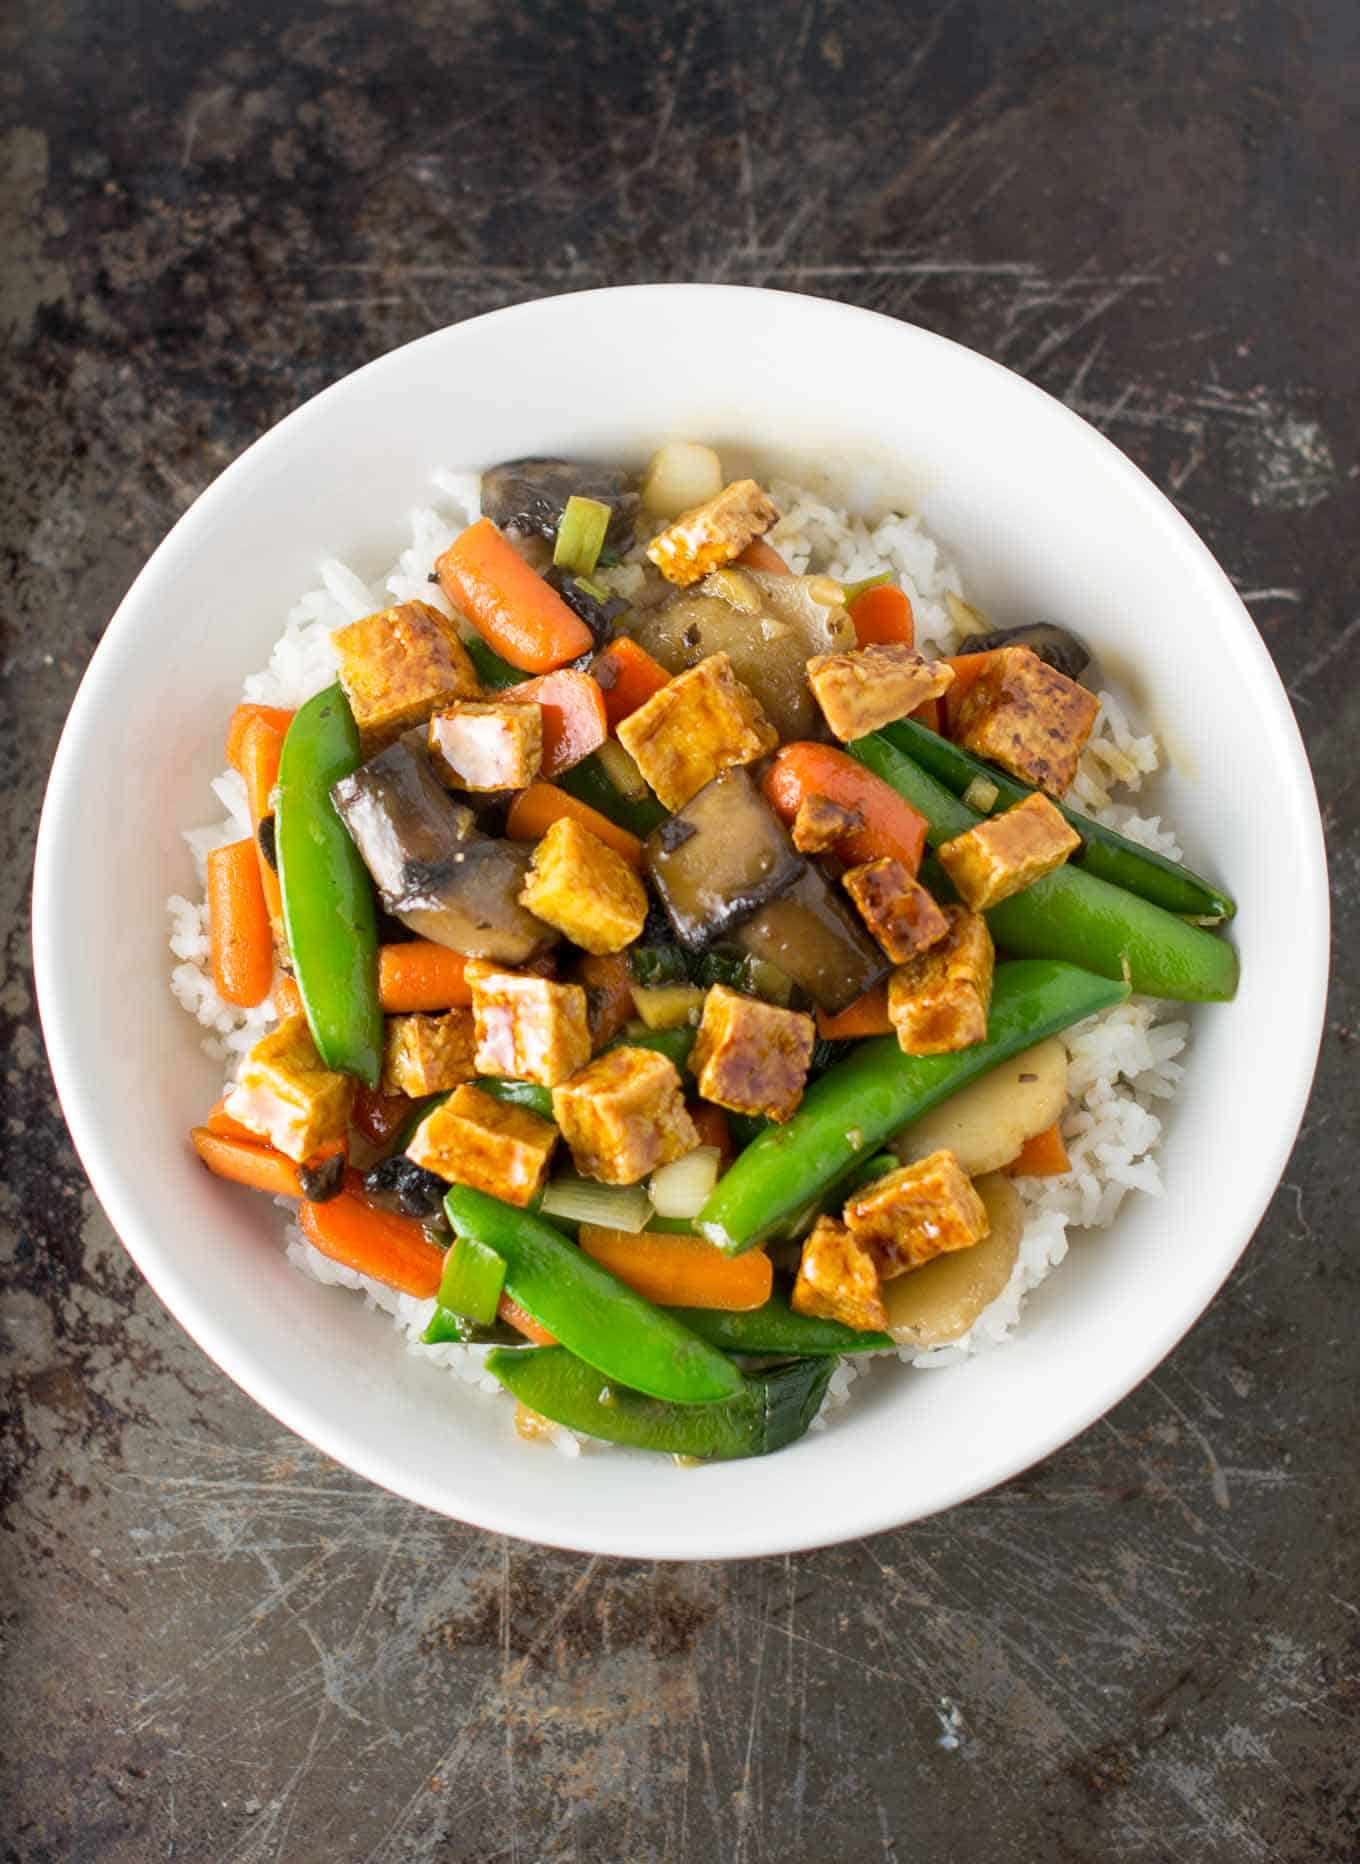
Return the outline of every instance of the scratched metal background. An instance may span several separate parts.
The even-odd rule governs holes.
[[[1353,1860],[1360,1856],[1360,1501],[1355,1444],[1355,1021],[1360,609],[1356,607],[1360,14],[1351,0],[1146,0],[1107,9],[1080,0],[656,5],[453,0],[11,0],[0,15],[3,650],[3,1170],[5,1446],[0,1847],[22,1863],[305,1860],[907,1860]],[[458,1529],[371,1489],[280,1431],[207,1364],[139,1282],[84,1183],[51,1094],[33,1010],[25,922],[30,851],[50,750],[90,649],[141,561],[192,497],[263,427],[362,360],[452,319],[559,287],[660,278],[730,279],[814,290],[922,321],[1029,374],[1111,434],[1174,496],[1235,577],[1297,701],[1328,812],[1341,937],[1314,1114],[1259,1237],[1212,1310],[1153,1380],[1080,1441],[996,1494],[914,1530],[798,1559],[678,1570],[557,1555]]]

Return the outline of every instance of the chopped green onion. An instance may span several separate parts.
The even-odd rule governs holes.
[[[772,1004],[786,1006],[792,994],[793,981],[788,974],[772,962],[753,955],[746,960],[747,972],[747,989],[753,994]]]
[[[894,572],[887,570],[852,583],[843,585],[842,601],[847,606],[871,589],[891,583],[894,578]]]
[[[634,981],[646,987],[687,982],[689,974],[684,954],[678,946],[672,945],[636,946],[628,953],[629,968]]]
[[[653,987],[634,985],[632,989],[634,1004],[640,1018],[649,1031],[670,1030],[697,1025],[703,1009],[705,994],[704,989],[687,984],[667,984]]]
[[[592,599],[600,603],[608,603],[612,598],[610,592],[600,584],[584,576],[578,576],[574,578],[576,587]]]
[[[703,954],[698,966],[699,981],[706,985],[722,985],[741,992],[747,988],[750,962],[744,953],[727,948],[716,947]]]
[[[464,1235],[458,1238],[446,1253],[438,1296],[439,1306],[483,1326],[489,1325],[495,1320],[506,1274],[506,1263],[500,1255],[476,1238]]]
[[[622,796],[631,801],[640,801],[648,795],[648,788],[634,760],[617,739],[608,738],[598,748],[596,755],[607,776]]]
[[[589,577],[595,568],[612,515],[610,507],[598,500],[572,495],[568,499],[558,526],[554,548],[554,564],[582,577]]]
[[[542,1214],[595,1225],[635,1234],[641,1231],[652,1214],[653,1206],[645,1188],[640,1185],[611,1185],[573,1176],[564,1176],[550,1181],[543,1195],[541,1207]]]
[[[651,1202],[657,1215],[664,1218],[690,1219],[697,1215],[716,1184],[719,1174],[721,1155],[717,1147],[698,1148],[653,1172],[649,1184]]]
[[[438,1304],[429,1323],[420,1337],[424,1344],[463,1344],[512,1346],[524,1344],[524,1336],[515,1329],[499,1321],[483,1326]]]
[[[964,791],[961,800],[969,807],[984,815],[989,814],[999,798],[1000,792],[998,786],[989,779],[979,776],[972,779]]]

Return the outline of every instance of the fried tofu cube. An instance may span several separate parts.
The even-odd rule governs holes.
[[[831,1217],[821,1216],[803,1244],[798,1273],[789,1302],[796,1313],[833,1320],[859,1331],[887,1330],[889,1321],[883,1300],[879,1267],[872,1253],[859,1243],[847,1226]]]
[[[358,726],[366,756],[387,746],[409,727],[424,723],[436,709],[461,699],[477,697],[480,687],[475,668],[453,624],[433,607],[417,599],[380,611],[336,631],[331,637],[339,662],[339,676]]]
[[[985,1039],[994,972],[994,946],[985,921],[961,906],[951,905],[943,910],[949,925],[944,937],[897,969],[889,980],[888,1014],[904,1053],[916,1055],[947,1053],[967,1048]]]
[[[842,878],[868,928],[889,958],[901,965],[941,940],[949,930],[949,920],[926,888],[894,857],[882,857],[849,869]]]
[[[245,1059],[235,1085],[225,1098],[225,1112],[291,1159],[303,1163],[328,1144],[346,1135],[356,1085],[352,1077],[326,1069],[318,1053],[305,1016],[299,1013],[284,1020],[255,1044]]]
[[[737,557],[750,543],[776,523],[779,511],[756,481],[748,479],[730,483],[718,496],[681,514],[647,545],[647,555],[668,580],[685,587]]]
[[[702,1098],[735,1112],[767,1116],[781,1124],[791,1116],[800,1102],[817,1034],[812,1017],[761,1001],[717,984],[708,991],[690,1062]]]
[[[685,1108],[681,1078],[668,1057],[646,1049],[624,1046],[604,1052],[566,1083],[553,1089],[554,1115],[581,1174],[606,1183],[630,1184],[697,1147],[699,1136]]]
[[[779,738],[753,693],[734,675],[728,654],[719,651],[673,679],[618,725],[617,735],[666,809],[676,812],[725,768],[751,763],[775,748]]]
[[[649,906],[644,886],[633,866],[586,827],[568,816],[554,820],[535,848],[530,869],[519,902],[541,920],[559,929],[568,939],[588,952],[601,957],[620,952],[641,934]]]
[[[519,1106],[502,1103],[470,1083],[460,1086],[418,1126],[407,1148],[407,1155],[418,1165],[453,1183],[465,1185],[520,1207],[529,1205],[543,1186],[558,1135],[553,1123]]]
[[[403,1094],[414,1098],[451,1089],[474,1078],[474,1017],[469,1009],[457,1008],[442,1014],[406,1014],[389,1017],[385,1025],[381,1091],[385,1094]]]
[[[1065,794],[1075,776],[1081,752],[1095,724],[1100,705],[1094,695],[1046,663],[1027,646],[1017,645],[991,651],[984,669],[959,706],[952,735],[961,747],[992,761],[1011,774],[1057,797]]]
[[[986,1208],[952,1151],[942,1149],[890,1173],[855,1192],[844,1206],[844,1220],[855,1240],[876,1259],[882,1279],[889,1279],[921,1266],[938,1255],[970,1247],[985,1238],[991,1228]]]
[[[475,1067],[478,1074],[528,1080],[550,1088],[564,1081],[589,1060],[591,1049],[586,993],[581,986],[508,970],[486,960],[469,960],[463,973],[471,989],[475,1036]]]
[[[808,681],[831,731],[842,741],[853,740],[905,716],[930,699],[938,698],[953,684],[954,670],[942,661],[931,663],[904,644],[885,642],[836,654],[814,656],[807,663]]]
[[[818,854],[831,850],[839,841],[864,828],[864,817],[857,808],[845,806],[819,794],[811,793],[801,798],[792,828],[792,837],[796,850],[806,854]]]
[[[1065,862],[1081,844],[1081,839],[1049,797],[1037,792],[938,847],[937,855],[966,906],[979,913],[1013,896]]]
[[[537,703],[464,701],[437,713],[429,720],[428,743],[434,765],[456,786],[468,791],[485,792],[523,788],[533,781],[541,769],[543,750],[542,709]]]

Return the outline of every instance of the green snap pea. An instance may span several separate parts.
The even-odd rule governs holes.
[[[704,1309],[675,1308],[668,1310],[707,1342],[730,1353],[752,1356],[818,1356],[873,1352],[892,1349],[895,1343],[887,1333],[854,1330],[835,1321],[796,1313],[778,1292],[760,1308],[743,1312]]]
[[[514,1079],[489,1077],[478,1077],[474,1083],[477,1088],[504,1104],[517,1105],[545,1119],[553,1119],[552,1095],[549,1089],[537,1083]]]
[[[778,1231],[792,1215],[837,1183],[857,1159],[966,1084],[1013,1055],[1089,1015],[1128,998],[1128,986],[1052,960],[1025,959],[997,966],[986,1040],[967,1049],[934,1056],[906,1056],[892,1035],[869,1039],[809,1086],[798,1109],[786,1124],[770,1128],[745,1149],[720,1180],[695,1222],[695,1229],[729,1254],[741,1253]]]
[[[458,1237],[473,1237],[506,1261],[505,1292],[566,1347],[607,1379],[679,1405],[707,1404],[735,1396],[741,1387],[740,1375],[725,1357],[578,1250],[544,1219],[465,1186],[453,1185],[444,1200],[447,1217]]]
[[[488,1326],[495,1320],[505,1280],[506,1266],[503,1258],[475,1237],[465,1234],[447,1250],[437,1298],[440,1306],[483,1327]]]
[[[834,1358],[810,1358],[737,1378],[737,1388],[721,1402],[675,1405],[618,1385],[562,1347],[515,1350],[495,1350],[487,1355],[486,1368],[519,1400],[541,1414],[580,1433],[612,1442],[690,1458],[729,1460],[773,1453],[802,1436],[817,1413],[836,1363]]]
[[[1053,957],[1109,978],[1125,978],[1133,991],[1180,1001],[1223,1001],[1234,996],[1239,975],[1236,950],[1222,938],[1068,862],[984,914],[998,947],[1016,957]],[[927,839],[933,848],[984,820],[880,733],[848,744],[850,753],[904,796],[927,820]],[[938,870],[925,869],[922,876],[927,885],[953,897]]]
[[[482,687],[487,690],[500,690],[522,682],[530,676],[513,666],[499,655],[479,635],[464,637],[463,644],[473,664]]]
[[[668,1030],[648,1030],[639,1028],[634,1031],[625,1031],[605,1045],[605,1051],[621,1047],[638,1047],[662,1054],[673,1063],[679,1073],[683,1074],[697,1034],[694,1028],[687,1026]]]
[[[358,730],[342,689],[337,683],[303,704],[290,724],[281,750],[276,805],[276,848],[285,929],[296,978],[316,1048],[326,1068],[357,1076],[372,1088],[380,1081],[383,1045],[383,1019],[378,990],[378,945],[372,881],[332,802],[330,788],[362,762]]]
[[[522,1341],[523,1336],[505,1322],[495,1321],[487,1325],[481,1325],[443,1306],[437,1307],[421,1337],[423,1343],[433,1345],[437,1344],[484,1345],[510,1346]]]
[[[666,819],[667,812],[652,794],[637,799],[626,797],[612,781],[596,756],[592,754],[570,769],[559,773],[554,780],[559,786],[609,819],[643,839]]]

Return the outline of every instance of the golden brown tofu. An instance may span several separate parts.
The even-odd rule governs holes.
[[[992,761],[1011,774],[1055,796],[1063,796],[1075,776],[1080,754],[1093,728],[1099,709],[1098,700],[1074,681],[1046,664],[1028,646],[1016,645],[991,651],[984,670],[960,704],[952,735],[963,748]]]
[[[716,497],[681,514],[647,545],[647,555],[669,581],[683,586],[691,584],[736,557],[779,518],[778,509],[755,481],[747,479],[731,483]]]
[[[881,857],[848,870],[842,878],[868,928],[889,958],[900,965],[941,940],[949,930],[949,921],[928,890],[894,857]]]
[[[352,1077],[327,1070],[319,1057],[305,1015],[297,1014],[284,1020],[255,1044],[245,1059],[235,1085],[226,1097],[224,1111],[290,1158],[302,1163],[347,1132],[355,1085]]]
[[[381,1090],[385,1094],[403,1094],[414,1098],[448,1090],[474,1078],[474,1018],[470,1009],[456,1008],[442,1014],[406,1014],[389,1017],[385,1023],[383,1068]]]
[[[903,1166],[853,1193],[844,1208],[844,1220],[856,1241],[874,1257],[885,1281],[922,1265],[939,1254],[965,1249],[987,1237],[990,1226],[985,1205],[951,1151],[942,1149],[915,1163]]]
[[[792,828],[792,838],[796,849],[805,854],[819,854],[830,850],[841,840],[864,827],[864,817],[857,808],[845,806],[819,794],[806,794],[800,801]]]
[[[904,1053],[921,1055],[954,1052],[985,1040],[994,969],[994,947],[986,922],[960,905],[943,909],[949,928],[937,943],[900,966],[889,980],[888,1013]]]
[[[1081,838],[1048,797],[1038,792],[938,847],[937,854],[965,905],[979,913],[1013,896],[1065,862],[1081,844]]]
[[[540,772],[543,751],[542,710],[538,703],[465,701],[435,714],[429,723],[428,743],[434,765],[450,782],[467,791],[488,792],[526,787]]]
[[[519,902],[538,918],[555,927],[584,950],[600,957],[618,952],[634,941],[643,929],[648,907],[646,891],[635,869],[591,831],[569,816],[554,821],[535,847],[529,872]]]
[[[480,689],[475,669],[453,624],[430,604],[412,601],[375,613],[336,631],[331,637],[339,662],[340,680],[350,704],[367,756],[393,742],[406,728],[424,723],[436,709],[461,699],[477,697]]]
[[[469,960],[464,975],[471,989],[475,1034],[475,1067],[478,1074],[527,1080],[549,1087],[557,1086],[588,1061],[591,1051],[586,994],[581,986],[506,970],[487,960]]]
[[[463,1084],[421,1122],[407,1148],[407,1155],[418,1165],[453,1183],[465,1185],[521,1207],[528,1205],[542,1188],[558,1135],[553,1123],[515,1105],[502,1103],[473,1085]]]
[[[879,1269],[873,1255],[860,1244],[845,1225],[828,1216],[820,1217],[803,1245],[799,1269],[790,1300],[794,1312],[835,1321],[860,1331],[887,1330],[888,1318],[883,1299]]]
[[[667,1057],[649,1050],[625,1046],[604,1052],[568,1082],[553,1089],[554,1116],[582,1174],[607,1183],[634,1184],[656,1168],[695,1149],[699,1136],[685,1108],[680,1075]]]
[[[791,1116],[801,1100],[817,1032],[812,1018],[741,994],[725,986],[716,984],[706,994],[703,1013],[690,1060],[701,1097],[730,1110],[751,1115],[766,1115],[781,1124]]]
[[[842,742],[858,738],[909,714],[926,701],[940,696],[953,684],[954,672],[944,661],[930,663],[905,644],[875,644],[833,655],[813,656],[806,665],[809,683],[830,729]]]
[[[779,738],[752,692],[734,675],[728,654],[720,651],[673,679],[617,726],[618,737],[666,809],[675,813],[725,768],[751,763],[776,747]]]

